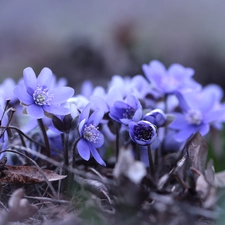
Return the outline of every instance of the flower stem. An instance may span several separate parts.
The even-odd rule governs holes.
[[[155,172],[153,159],[151,150],[151,146],[149,144],[148,147],[148,152],[149,166],[149,171],[152,177],[155,178]]]
[[[44,139],[46,152],[46,156],[49,158],[51,158],[50,147],[49,141],[46,131],[45,126],[42,119],[38,119],[38,123],[42,133]],[[47,163],[47,168],[51,167],[50,166],[48,162]]]
[[[115,127],[116,131],[116,161],[118,161],[119,153],[119,126],[120,125],[116,124],[116,129]]]
[[[75,168],[76,164],[76,148],[77,144],[80,139],[81,138],[77,138],[77,139],[74,143],[72,148],[73,152],[72,161],[72,167]]]
[[[64,158],[64,162],[65,166],[68,166],[69,164],[68,148],[69,136],[69,134],[67,133],[62,133],[61,135],[63,144]]]

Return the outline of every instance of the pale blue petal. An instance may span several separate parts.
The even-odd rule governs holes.
[[[79,121],[77,122],[80,122],[84,119],[88,120],[87,119],[89,118],[91,105],[89,102],[83,109],[79,117]]]
[[[96,147],[94,148],[98,148],[101,147],[104,143],[104,137],[102,133],[100,131],[96,130],[96,134],[97,132],[98,134],[99,139],[97,143],[93,143],[93,145]]]
[[[90,149],[93,156],[96,161],[101,165],[106,166],[105,162],[104,162],[96,149],[93,145],[90,145]]]
[[[96,110],[98,111],[93,112],[89,118],[87,122],[88,125],[91,124],[95,126],[97,126],[101,121],[104,115],[104,112],[100,110]]]
[[[187,126],[187,122],[184,115],[180,113],[174,113],[172,114],[176,117],[175,118],[171,124],[169,124],[169,128],[176,129],[178,130],[183,129]]]
[[[53,105],[44,105],[43,108],[46,112],[56,115],[66,115],[70,113],[70,109],[69,108],[65,108],[61,106]]]
[[[209,132],[210,128],[209,124],[202,124],[200,125],[199,126],[198,131],[200,132],[202,136],[204,136]]]
[[[179,142],[181,142],[185,141],[193,134],[197,131],[196,127],[190,125],[189,127],[188,125],[186,129],[183,129],[178,132],[174,135],[175,140]]]
[[[88,161],[90,158],[90,151],[88,143],[83,139],[80,139],[77,144],[77,149],[79,154],[84,160]]]
[[[91,106],[91,108],[95,110],[99,109],[105,112],[106,114],[109,110],[109,109],[105,101],[105,99],[104,101],[101,97],[92,95],[90,98]]]
[[[70,87],[57,87],[59,88],[55,88],[51,90],[51,94],[55,95],[54,96],[54,97],[51,102],[51,104],[60,104],[65,102],[74,95],[74,89]]]
[[[44,111],[41,106],[35,105],[37,104],[33,104],[31,105],[26,107],[26,110],[29,116],[39,119],[39,118],[43,118],[44,116]]]
[[[54,77],[51,70],[48,68],[46,67],[42,69],[37,79],[37,81],[38,85],[46,87],[51,87],[52,82],[54,82]]]
[[[14,89],[14,93],[20,101],[21,102],[25,104],[26,105],[30,105],[34,103],[34,101],[32,95],[31,95],[25,90],[23,86],[18,85],[18,87],[17,85]]]
[[[35,90],[37,86],[37,79],[35,74],[32,68],[30,67],[26,67],[28,68],[24,69],[23,73],[24,81],[25,86],[28,92],[28,93],[32,95]]]

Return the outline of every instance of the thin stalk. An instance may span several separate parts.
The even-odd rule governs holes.
[[[151,147],[152,146],[148,145],[148,153],[149,167],[149,171],[152,177],[155,178],[155,172],[153,159],[152,154]]]
[[[45,152],[47,157],[50,158],[51,158],[50,147],[49,141],[46,131],[44,124],[42,119],[38,119],[38,123],[42,133],[44,139],[46,152]],[[48,162],[47,163],[47,168],[51,167],[50,166]]]
[[[140,153],[140,145],[136,144],[136,149],[137,159],[139,162],[141,158]]]
[[[119,153],[119,127],[117,123],[116,125],[116,161],[118,161]]]
[[[68,148],[69,144],[68,146],[69,138],[69,133],[62,133],[61,135],[63,144],[64,158],[64,163],[67,167],[69,164],[69,159],[68,152]]]
[[[73,150],[72,163],[72,167],[75,168],[76,164],[76,148],[77,144],[80,139],[81,138],[77,138],[77,139],[74,143],[72,148]]]

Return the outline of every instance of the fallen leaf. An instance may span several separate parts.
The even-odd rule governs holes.
[[[195,191],[199,194],[199,196],[203,202],[203,207],[206,208],[210,208],[214,206],[216,201],[216,187],[211,184],[210,184],[206,178],[201,172],[194,168],[191,168],[192,171],[197,175]]]
[[[187,141],[186,146],[187,151],[189,156],[191,166],[199,171],[203,174],[204,174],[205,170],[205,166],[208,152],[208,148],[206,140],[203,137],[199,132],[197,132]],[[196,180],[196,175],[195,178]]]
[[[24,194],[24,190],[21,188],[16,190],[15,190],[11,196],[8,203],[9,208],[6,212],[6,210],[1,211],[1,215],[0,213],[1,218],[0,225],[6,225],[10,223],[8,222],[16,222],[22,220],[27,219],[35,214],[38,210],[37,206],[33,205],[28,202],[28,200],[23,198]]]
[[[222,172],[215,173],[214,180],[214,185],[219,188],[224,188],[225,186],[225,171],[220,171]]]
[[[44,177],[36,167],[32,166],[13,166],[5,165],[5,169],[6,168],[4,171],[0,172],[0,181],[4,183],[21,183],[25,184],[32,183],[37,183],[44,182],[46,181]],[[63,179],[67,176],[64,175],[59,175],[54,172],[50,170],[45,169],[41,169],[48,181],[55,181]]]
[[[119,153],[118,162],[117,162],[113,171],[113,174],[115,178],[119,178],[121,175],[125,175],[131,181],[136,184],[139,184],[147,173],[145,165],[140,161],[136,161],[133,156],[130,148],[127,149],[121,148]]]

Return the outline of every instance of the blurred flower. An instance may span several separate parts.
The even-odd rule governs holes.
[[[133,122],[133,121],[129,123],[129,134],[131,139],[136,143],[140,145],[147,145],[151,144],[156,140],[157,136],[157,132],[156,128],[153,124],[149,122],[144,120],[140,120],[139,122]]]
[[[79,155],[85,160],[89,160],[90,158],[90,153],[91,153],[95,160],[100,164],[105,166],[106,165],[104,161],[103,161],[96,148],[98,148],[102,146],[104,142],[104,137],[100,131],[98,129],[98,125],[102,119],[104,115],[103,111],[98,110],[92,113],[89,118],[90,110],[90,104],[88,104],[83,110],[80,115],[78,120],[79,124],[79,129],[80,139],[77,144],[77,147]]]
[[[66,115],[71,111],[65,105],[68,98],[72,97],[74,93],[74,89],[67,87],[53,87],[54,81],[54,77],[51,70],[47,68],[42,69],[42,70],[37,78],[32,68],[28,67],[23,72],[23,81],[19,85],[15,87],[14,92],[15,94],[26,109],[27,114],[32,117],[37,118],[44,118],[45,112],[56,115]]]
[[[8,137],[6,129],[3,127],[6,127],[8,123],[8,117],[7,115],[1,107],[0,108],[0,118],[2,118],[0,122],[1,123],[0,130],[0,150],[5,150],[7,146],[8,142]],[[3,154],[0,154],[0,159],[4,156],[4,152]],[[3,114],[4,112],[4,116]]]
[[[144,114],[143,120],[149,121],[150,122],[158,127],[163,126],[165,124],[166,120],[166,116],[164,112],[162,110],[158,109],[155,109],[153,110],[145,115]]]
[[[200,132],[203,136],[208,133],[210,128],[210,124],[220,120],[220,119],[225,113],[225,109],[218,109],[214,108],[216,96],[212,94],[213,95],[202,95],[202,93],[191,93],[183,95],[177,92],[177,96],[179,100],[180,106],[182,113],[172,113],[176,116],[174,120],[169,126],[169,127],[178,131],[174,136],[175,140],[181,142],[187,140],[193,133]]]
[[[2,83],[0,86],[0,105],[3,106],[4,106],[7,99],[10,99],[10,103],[15,103],[17,99],[18,98],[14,95],[13,90],[15,88],[16,84],[14,80],[10,78],[6,78]]]
[[[139,121],[142,117],[142,107],[139,101],[135,96],[131,95],[130,95],[124,100],[126,101],[117,101],[115,102],[113,107],[110,108],[110,111],[109,116],[114,120],[118,122],[123,124],[128,125],[130,121],[135,121],[135,122]]]
[[[196,82],[191,78],[194,74],[194,70],[191,68],[186,68],[179,64],[172,64],[166,71],[166,69],[162,63],[156,60],[154,60],[149,63],[149,65],[144,64],[142,68],[146,76],[151,83],[153,87],[159,91],[163,94],[171,94],[177,91],[181,92],[192,91],[195,89],[200,89],[201,85]]]

